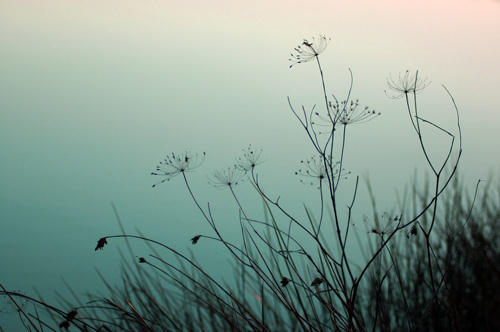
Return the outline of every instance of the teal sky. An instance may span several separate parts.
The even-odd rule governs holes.
[[[226,193],[208,187],[206,175],[214,169],[230,164],[249,143],[264,148],[262,174],[271,189],[294,202],[311,193],[292,175],[300,160],[312,155],[306,138],[288,108],[286,95],[298,106],[322,103],[319,76],[313,62],[289,68],[289,54],[303,39],[323,33],[333,39],[321,58],[329,90],[343,97],[348,86],[348,67],[354,72],[354,96],[383,114],[369,123],[352,127],[346,150],[346,167],[355,174],[368,175],[383,202],[404,185],[415,170],[425,168],[401,100],[390,100],[384,92],[388,75],[415,69],[433,82],[420,96],[423,115],[454,131],[455,115],[441,84],[448,86],[459,106],[464,139],[464,153],[460,171],[470,179],[485,178],[500,165],[498,150],[500,116],[498,94],[500,79],[500,2],[491,0],[385,1],[216,1],[103,1],[0,1],[0,260],[2,264],[0,282],[8,288],[30,292],[33,286],[48,295],[61,286],[61,275],[78,290],[101,287],[94,266],[113,278],[119,265],[115,249],[94,253],[95,242],[100,236],[119,232],[110,204],[113,200],[129,232],[135,228],[180,248],[188,247],[191,235],[206,230],[179,180],[152,190],[151,184],[158,180],[148,175],[167,152],[207,151],[207,161],[194,177],[202,201],[218,201],[222,217],[230,214],[224,203]],[[448,140],[432,136],[434,146],[441,149]],[[228,234],[238,229],[221,221]]]

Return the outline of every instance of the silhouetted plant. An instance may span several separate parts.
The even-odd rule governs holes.
[[[399,235],[382,256],[378,269],[372,272],[365,296],[366,312],[371,314],[377,330],[382,331],[469,331],[475,329],[482,331],[496,331],[500,329],[500,270],[499,266],[500,256],[500,186],[493,188],[494,182],[487,181],[479,202],[475,204],[479,183],[474,193],[470,194],[459,180],[454,180],[452,188],[442,198],[442,208],[437,218],[440,223],[430,240],[432,251],[432,270],[436,272],[437,285],[435,291],[432,287],[426,248],[427,238],[414,233],[409,237]],[[415,184],[413,197],[426,197],[429,187],[418,189]],[[424,228],[429,226],[430,216],[425,214],[419,222]],[[417,209],[424,201],[414,200],[412,209]]]
[[[163,178],[153,187],[177,177],[182,178],[189,197],[213,233],[185,235],[194,246],[201,239],[217,243],[227,249],[234,263],[235,281],[233,286],[212,276],[193,256],[189,256],[159,240],[132,234],[105,235],[98,240],[95,250],[103,250],[110,240],[125,239],[133,258],[133,252],[128,241],[135,240],[146,243],[151,251],[148,257],[142,256],[129,263],[125,258],[122,273],[123,285],[113,286],[107,283],[109,296],[91,296],[88,302],[75,307],[67,303],[68,308],[78,314],[43,305],[49,312],[56,313],[62,328],[77,328],[81,330],[150,331],[355,331],[403,329],[417,329],[422,318],[443,319],[445,313],[455,329],[461,329],[462,319],[454,304],[459,300],[445,294],[455,281],[448,273],[454,272],[450,264],[460,259],[451,253],[442,260],[443,248],[456,248],[454,240],[440,247],[440,234],[433,231],[438,224],[442,197],[455,175],[462,153],[462,140],[458,109],[451,94],[444,86],[457,117],[457,135],[421,116],[416,94],[429,84],[408,70],[396,80],[388,79],[389,88],[402,97],[423,156],[432,174],[430,191],[420,192],[415,189],[413,193],[421,203],[410,209],[403,205],[398,213],[382,222],[377,216],[369,224],[368,242],[372,250],[364,261],[349,252],[354,233],[353,216],[358,190],[359,176],[349,189],[343,181],[349,173],[343,169],[348,127],[375,119],[380,113],[352,98],[353,78],[351,69],[348,93],[340,98],[328,91],[319,56],[325,51],[330,39],[322,35],[318,39],[303,41],[292,53],[291,66],[315,61],[319,72],[322,92],[322,107],[296,107],[289,96],[288,103],[311,145],[312,155],[295,174],[312,180],[317,187],[318,207],[304,206],[303,214],[297,214],[263,188],[258,174],[261,152],[250,145],[236,161],[236,165],[214,173],[209,182],[228,190],[238,213],[241,236],[241,243],[230,242],[222,235],[210,204],[201,202],[190,180],[190,172],[199,167],[205,159],[206,154],[170,153],[151,174]],[[449,149],[440,164],[430,158],[422,130],[427,125],[450,138]],[[264,217],[254,216],[234,188],[244,176],[264,206]],[[421,245],[416,253],[419,264],[416,272],[410,270],[414,257],[407,258],[400,239]],[[340,191],[344,187],[352,193],[346,208],[340,202]],[[2,294],[14,297],[23,295],[3,290]],[[398,308],[404,310],[406,320],[400,319]],[[37,317],[35,321],[48,325],[43,318]],[[413,299],[408,293],[411,289],[418,298]]]

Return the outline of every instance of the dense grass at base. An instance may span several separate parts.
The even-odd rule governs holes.
[[[362,283],[358,306],[365,325],[370,330],[385,331],[466,331],[473,329],[491,331],[500,330],[500,188],[499,182],[486,181],[480,184],[477,197],[474,202],[474,191],[456,180],[441,200],[441,213],[432,239],[433,257],[431,261],[437,277],[443,278],[435,294],[430,288],[429,271],[425,248],[425,238],[418,232],[397,235],[370,270],[368,278]],[[152,256],[138,260],[132,251],[131,239],[127,239],[128,251],[123,255],[122,284],[108,285],[109,294],[89,294],[76,303],[74,299],[62,299],[66,303],[57,305],[57,310],[45,310],[41,304],[37,313],[25,306],[27,317],[20,316],[20,329],[34,331],[29,323],[28,318],[41,330],[58,330],[67,326],[73,331],[290,331],[314,330],[300,325],[296,318],[258,278],[235,260],[234,281],[229,283],[211,278],[179,258],[167,261],[155,246],[151,245]],[[304,293],[301,299],[304,311],[319,331],[335,330],[330,311],[326,310],[319,299]],[[367,252],[372,252],[381,238],[376,234],[365,234],[366,238],[360,240],[367,244]],[[419,209],[419,197],[426,197],[425,189],[411,193],[413,198],[407,209]],[[327,298],[329,290],[321,284],[312,291]],[[291,282],[282,288],[287,292],[294,292]],[[430,218],[424,215],[420,221],[424,227]],[[12,294],[13,299],[22,300],[21,294]]]

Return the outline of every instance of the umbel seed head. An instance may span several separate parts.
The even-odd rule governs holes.
[[[164,160],[160,161],[154,172],[150,175],[161,176],[165,178],[157,183],[152,185],[153,188],[167,181],[169,181],[173,178],[182,173],[183,174],[191,171],[199,167],[203,163],[206,158],[206,153],[204,152],[200,154],[196,153],[194,154],[187,151],[179,154],[173,153],[169,154]]]
[[[289,61],[293,63],[289,66],[290,68],[300,63],[308,62],[315,59],[317,57],[325,50],[331,40],[332,39],[323,35],[318,36],[317,38],[313,37],[311,40],[304,39],[302,43],[296,47],[294,49],[289,60]]]
[[[390,95],[386,93],[390,98],[400,98],[409,94],[415,94],[420,91],[426,88],[431,82],[426,78],[422,78],[419,76],[418,69],[413,75],[408,69],[402,74],[400,73],[396,79],[391,76],[387,79],[387,85],[389,89],[394,93],[394,95]]]

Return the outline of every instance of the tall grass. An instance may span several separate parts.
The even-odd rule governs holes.
[[[500,331],[500,287],[500,268],[498,264],[500,257],[500,185],[498,180],[482,182],[481,194],[478,196],[479,181],[474,192],[466,190],[462,181],[455,179],[452,183],[452,187],[443,196],[436,231],[429,239],[432,252],[431,267],[436,272],[437,288],[433,290],[427,255],[427,238],[422,236],[420,230],[411,235],[398,234],[381,256],[376,268],[371,271],[364,296],[365,312],[370,314],[370,319],[378,331],[469,331],[475,329],[482,331]],[[423,203],[422,198],[428,195],[429,186],[413,190],[412,195],[417,198],[411,203],[414,210]],[[420,223],[426,228],[430,222],[430,214],[422,216]]]
[[[410,194],[413,204],[396,206],[398,212],[381,221],[376,215],[369,223],[368,238],[358,237],[361,245],[369,248],[364,259],[357,258],[350,249],[356,242],[353,214],[357,206],[359,176],[350,184],[345,181],[344,154],[351,127],[377,118],[380,114],[352,96],[353,78],[351,70],[346,95],[339,96],[329,90],[319,57],[329,44],[327,37],[304,41],[292,51],[291,67],[309,62],[317,68],[323,97],[317,107],[296,106],[292,98],[288,97],[289,107],[310,143],[311,157],[302,161],[296,175],[315,187],[318,204],[313,207],[304,205],[303,213],[292,212],[291,207],[266,190],[259,176],[261,151],[249,146],[233,165],[212,174],[211,183],[228,191],[237,214],[242,238],[238,241],[230,241],[222,235],[210,203],[201,201],[190,176],[207,158],[205,153],[171,153],[161,161],[152,174],[160,179],[153,187],[172,180],[184,182],[188,197],[211,230],[210,234],[188,234],[195,248],[202,241],[211,241],[226,249],[233,262],[235,279],[232,283],[216,277],[196,261],[195,254],[189,255],[156,238],[126,233],[104,235],[97,241],[96,250],[104,250],[108,241],[125,241],[131,258],[135,258],[132,242],[137,241],[148,244],[151,254],[131,262],[123,255],[122,285],[110,285],[103,279],[110,293],[105,295],[92,295],[84,302],[75,296],[76,304],[64,298],[63,310],[36,299],[2,288],[1,295],[7,296],[15,305],[18,298],[32,301],[49,313],[52,319],[18,307],[20,320],[27,330],[40,331],[60,328],[87,331],[322,331],[415,330],[431,327],[438,321],[452,329],[461,330],[467,328],[451,292],[454,288],[453,268],[464,256],[455,251],[471,245],[475,235],[489,233],[474,231],[472,227],[482,225],[472,209],[473,204],[457,198],[466,193],[455,179],[462,152],[462,138],[458,108],[451,93],[443,86],[444,95],[449,101],[457,122],[446,128],[422,117],[419,105],[419,92],[429,85],[417,73],[404,72],[397,78],[388,80],[389,96],[402,102],[420,149],[420,153],[430,173],[425,190],[414,189]],[[431,158],[423,129],[431,129],[449,138],[449,147],[439,163]],[[242,178],[247,181],[263,205],[264,215],[255,215],[235,189]],[[493,252],[499,248],[488,242],[497,238],[485,238],[480,247]],[[455,213],[457,229],[441,227],[452,222],[447,213]],[[496,205],[490,205],[491,211],[497,217]],[[167,184],[157,189],[169,190]]]

